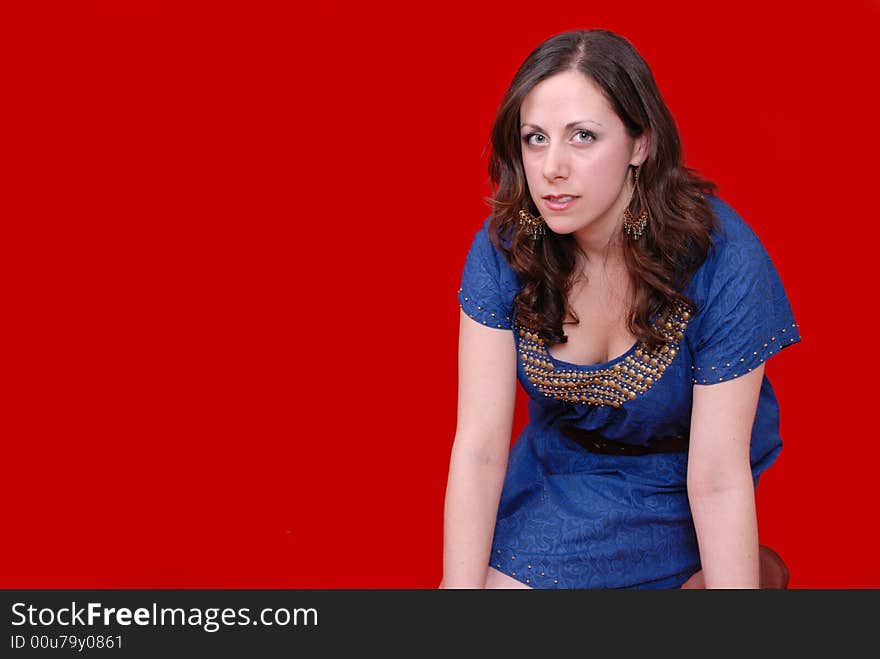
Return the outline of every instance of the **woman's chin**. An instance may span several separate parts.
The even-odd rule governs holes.
[[[550,215],[549,213],[543,217],[548,229],[557,234],[563,235],[572,233],[581,228],[582,222],[573,218],[558,213]]]

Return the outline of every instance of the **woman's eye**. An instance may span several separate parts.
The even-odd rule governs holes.
[[[530,133],[523,137],[523,141],[528,144],[533,145],[543,144],[546,143],[546,137],[537,133]],[[595,140],[595,136],[590,132],[586,130],[580,130],[575,133],[578,141],[584,142],[588,143]]]

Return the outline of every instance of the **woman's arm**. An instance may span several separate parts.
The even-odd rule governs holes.
[[[508,460],[516,392],[516,352],[512,333],[481,325],[460,311],[458,403],[456,433],[452,449],[445,502],[442,588],[484,588],[497,512]]]
[[[751,433],[764,373],[764,363],[742,377],[713,385],[694,385],[687,482],[689,500],[697,535],[704,579],[707,588],[759,588],[759,570],[758,533],[753,480],[749,456]]]

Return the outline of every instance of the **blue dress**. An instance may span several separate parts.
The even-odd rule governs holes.
[[[684,290],[698,308],[665,308],[651,318],[669,340],[652,354],[640,341],[623,354],[599,365],[576,365],[552,357],[543,341],[517,322],[513,299],[521,284],[501,252],[488,241],[488,217],[474,238],[465,261],[458,297],[463,312],[484,325],[513,333],[517,352],[517,377],[528,396],[528,422],[511,449],[494,532],[489,565],[535,588],[677,588],[700,567],[698,546],[686,490],[687,452],[642,455],[610,455],[590,452],[559,431],[567,423],[613,440],[644,445],[652,438],[688,433],[694,384],[709,385],[742,376],[784,348],[800,341],[799,331],[778,273],[758,237],[730,206],[716,196],[707,197],[720,224],[712,236],[716,244]],[[781,452],[778,405],[771,383],[764,375],[751,436],[750,457],[754,482]]]

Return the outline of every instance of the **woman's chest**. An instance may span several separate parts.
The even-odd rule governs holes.
[[[604,363],[623,354],[633,346],[638,338],[628,330],[627,321],[629,310],[628,293],[621,288],[616,291],[584,290],[578,295],[569,298],[570,315],[562,326],[568,342],[551,345],[548,349],[555,359],[578,365],[592,365]],[[576,317],[578,323],[573,322]]]
[[[543,338],[529,328],[515,321],[514,330],[518,362],[518,378],[530,396],[539,400],[554,399],[561,402],[608,408],[626,407],[647,405],[655,410],[686,403],[691,393],[691,360],[684,336],[692,315],[690,309],[682,306],[672,307],[667,306],[652,317],[653,327],[667,340],[659,345],[652,347],[630,335],[626,337],[616,332],[611,322],[606,333],[594,333],[586,348],[607,352],[594,355],[597,359],[580,361],[564,359],[555,349],[551,352]],[[568,332],[572,343],[578,340],[575,334]]]

